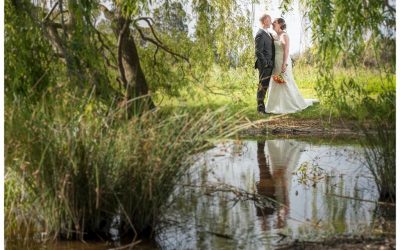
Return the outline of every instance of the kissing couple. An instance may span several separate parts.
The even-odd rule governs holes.
[[[259,81],[257,95],[257,113],[264,114],[270,113],[275,114],[282,114],[298,112],[318,101],[314,99],[304,99],[301,94],[294,79],[292,71],[292,63],[289,54],[289,37],[286,31],[286,21],[282,18],[277,18],[272,22],[271,17],[267,14],[263,14],[259,20],[261,26],[256,35],[255,40],[255,52],[256,58],[255,67],[259,72]],[[271,34],[268,30],[271,26],[277,35]],[[267,103],[265,106],[264,101],[268,89],[268,96]]]

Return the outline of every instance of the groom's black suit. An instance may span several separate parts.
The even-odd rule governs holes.
[[[272,36],[263,29],[259,29],[256,35],[255,40],[255,49],[256,59],[255,66],[259,71],[259,85],[257,93],[257,98],[258,108],[257,106],[258,111],[265,111],[265,106],[264,101],[267,89],[268,89],[270,79],[274,65],[275,50],[274,43]]]

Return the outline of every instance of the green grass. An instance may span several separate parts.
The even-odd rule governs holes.
[[[217,66],[214,66],[209,78],[206,81],[193,86],[188,90],[181,91],[181,96],[176,98],[170,98],[164,97],[159,93],[156,97],[156,102],[160,108],[166,112],[178,109],[192,112],[209,109],[214,110],[226,105],[227,111],[232,114],[240,112],[251,121],[262,119],[270,116],[261,116],[256,113],[256,96],[258,76],[258,72],[252,68],[244,68],[224,70]],[[353,119],[348,114],[337,109],[331,101],[325,99],[319,95],[316,89],[318,84],[318,70],[316,66],[304,65],[299,64],[294,67],[294,74],[296,82],[304,98],[316,99],[320,99],[321,103],[300,112],[288,116],[298,119],[302,118],[307,119],[323,119],[336,118]],[[361,68],[356,71],[351,69],[338,68],[334,70],[335,78],[335,88],[339,88],[342,81],[347,79],[354,78],[358,85],[372,97],[376,96],[385,89],[389,88],[394,90],[395,82],[395,76],[390,76],[388,80],[377,71]],[[348,100],[348,102],[353,102],[353,100]]]

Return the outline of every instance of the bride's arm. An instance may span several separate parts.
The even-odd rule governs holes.
[[[289,38],[287,34],[286,33],[282,36],[283,40],[282,42],[283,48],[283,59],[282,68],[282,72],[285,72],[288,65],[289,49]]]

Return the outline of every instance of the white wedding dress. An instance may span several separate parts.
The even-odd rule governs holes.
[[[268,97],[266,107],[266,113],[281,114],[292,113],[300,111],[310,106],[315,102],[319,101],[315,99],[304,99],[301,94],[294,79],[292,71],[292,66],[290,58],[288,58],[288,65],[286,71],[283,75],[286,83],[280,84],[277,83],[271,78],[268,91]],[[283,46],[281,41],[274,40],[275,50],[275,59],[273,73],[271,74],[275,75],[280,73],[283,61]]]

